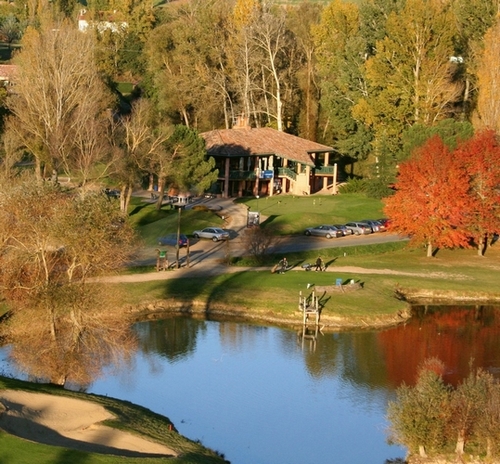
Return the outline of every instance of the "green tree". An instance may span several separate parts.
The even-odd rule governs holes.
[[[5,42],[7,42],[10,50],[13,42],[17,40],[21,37],[23,28],[21,24],[13,14],[9,14],[1,23],[0,28],[0,34]]]
[[[367,44],[360,32],[360,20],[358,8],[353,4],[336,0],[328,5],[322,12],[321,23],[315,30],[315,38],[319,73],[321,80],[321,106],[322,110],[321,123],[323,135],[319,138],[338,149],[340,153],[355,159],[366,159],[371,148],[370,144],[371,136],[367,126],[362,119],[353,114],[353,108],[360,99],[367,97],[368,88],[365,76],[365,69]]]
[[[423,145],[429,139],[436,135],[440,137],[444,143],[450,150],[454,150],[460,142],[468,140],[473,136],[474,130],[472,124],[468,122],[462,122],[449,118],[440,121],[435,125],[430,127],[423,124],[414,124],[403,132],[402,137],[402,149],[397,158],[398,161],[403,161],[409,158],[414,150]]]
[[[419,371],[415,387],[404,385],[398,388],[396,400],[388,403],[388,418],[391,423],[391,437],[392,441],[408,448],[411,454],[419,453],[422,457],[426,457],[428,453],[438,453],[446,450],[446,431],[449,420],[450,408],[450,388],[443,382],[442,375],[443,366],[441,362],[435,359],[426,361]]]
[[[455,452],[459,455],[463,455],[465,446],[468,441],[474,439],[474,435],[478,430],[476,425],[480,420],[481,415],[483,415],[487,409],[488,388],[490,385],[490,380],[487,375],[481,372],[476,373],[472,372],[453,392],[451,396],[450,407],[450,412],[453,418],[451,422],[451,430],[455,433],[456,439],[456,443]]]
[[[354,109],[355,116],[366,123],[374,130],[376,139],[382,136],[387,137],[392,141],[392,151],[396,152],[400,149],[401,135],[405,129],[416,123],[432,126],[440,120],[453,115],[454,104],[460,98],[461,92],[460,85],[455,82],[450,59],[454,52],[454,38],[453,17],[448,3],[437,0],[408,0],[399,14],[390,13],[386,25],[387,35],[376,43],[376,54],[368,59],[366,75],[369,82],[367,96],[359,100]]]
[[[195,192],[199,194],[207,190],[217,180],[218,172],[215,168],[215,160],[211,157],[207,159],[206,154],[205,142],[203,138],[199,136],[198,132],[183,125],[176,125],[171,135],[164,144],[165,152],[169,158],[170,165],[170,169],[166,176],[166,180],[174,186],[183,189]]]
[[[477,443],[479,443],[486,454],[487,458],[492,458],[500,455],[500,383],[489,373],[479,370],[476,374],[476,382],[481,391],[485,396],[480,399],[480,407],[482,406],[482,413],[478,415],[474,430],[474,437]]]
[[[162,115],[173,123],[182,123],[187,126],[196,128],[203,124],[208,128],[213,128],[213,120],[220,120],[223,112],[220,95],[220,79],[215,82],[212,77],[214,68],[225,63],[220,61],[220,47],[218,43],[213,44],[214,39],[220,38],[219,33],[213,34],[213,29],[217,27],[215,23],[204,22],[204,19],[211,16],[206,14],[207,2],[190,2],[177,6],[172,6],[164,22],[152,31],[145,47],[150,84],[147,94],[153,97],[158,108]],[[215,101],[218,111],[213,111]]]

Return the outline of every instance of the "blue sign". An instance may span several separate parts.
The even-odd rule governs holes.
[[[265,179],[272,179],[274,176],[274,171],[272,170],[262,170],[260,174],[260,178]]]

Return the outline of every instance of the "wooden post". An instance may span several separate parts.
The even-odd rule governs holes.
[[[337,194],[337,169],[338,171],[337,163],[334,163],[333,177],[333,181],[332,194],[335,195]]]
[[[180,268],[179,253],[180,248],[179,243],[180,234],[181,218],[181,207],[179,204],[178,209],[178,217],[177,232],[177,236],[176,255],[176,268],[178,269]]]

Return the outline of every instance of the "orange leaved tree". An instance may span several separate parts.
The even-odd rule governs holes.
[[[477,247],[479,256],[482,256],[488,243],[488,238],[500,231],[500,163],[500,144],[494,130],[484,130],[459,146],[454,153],[456,160],[462,163],[470,176],[469,189],[470,202],[466,218],[467,228]]]
[[[413,245],[427,245],[427,257],[433,256],[433,248],[451,248],[459,246],[468,247],[470,236],[466,228],[466,213],[469,209],[470,202],[469,189],[469,176],[463,164],[450,151],[439,136],[435,136],[415,151],[410,159],[400,165],[398,177],[395,185],[396,193],[385,200],[384,213],[390,220],[390,226],[393,231],[410,236]]]

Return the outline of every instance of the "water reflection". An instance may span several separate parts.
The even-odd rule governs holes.
[[[129,364],[132,356],[136,349],[136,340],[131,328],[130,322],[108,311],[90,312],[80,312],[78,316],[60,315],[51,321],[36,309],[19,311],[5,317],[0,326],[0,338],[9,345],[8,360],[19,376],[35,381],[47,382],[72,388],[83,389],[100,376],[104,368],[118,366],[124,363]]]
[[[233,322],[199,320],[174,317],[134,324],[138,348],[132,363],[115,372],[108,369],[105,376],[94,380],[88,391],[128,400],[170,417],[183,434],[223,453],[233,464],[329,462],[357,462],[384,463],[387,459],[395,462],[405,454],[405,450],[386,444],[385,415],[387,403],[402,382],[413,384],[419,365],[428,357],[439,357],[448,367],[447,380],[454,384],[467,376],[471,357],[476,365],[497,375],[500,368],[500,313],[498,308],[488,307],[429,306],[414,308],[414,318],[404,325],[381,331],[354,331],[338,333],[324,333],[312,326],[295,331]],[[70,361],[77,367],[88,362],[88,357],[74,358]],[[34,354],[31,364],[45,365],[45,360]],[[23,341],[20,345],[30,360],[29,349]],[[12,345],[12,351],[20,349],[17,343]],[[25,360],[23,368],[28,373],[28,364]]]
[[[498,377],[500,364],[500,308],[489,306],[419,306],[413,308],[414,316],[407,324],[396,329],[384,331],[379,334],[380,347],[387,366],[388,379],[392,387],[399,385],[403,382],[410,385],[414,384],[417,367],[428,357],[437,357],[443,361],[447,369],[445,380],[455,385],[468,375],[471,359],[476,367],[480,367]]]

